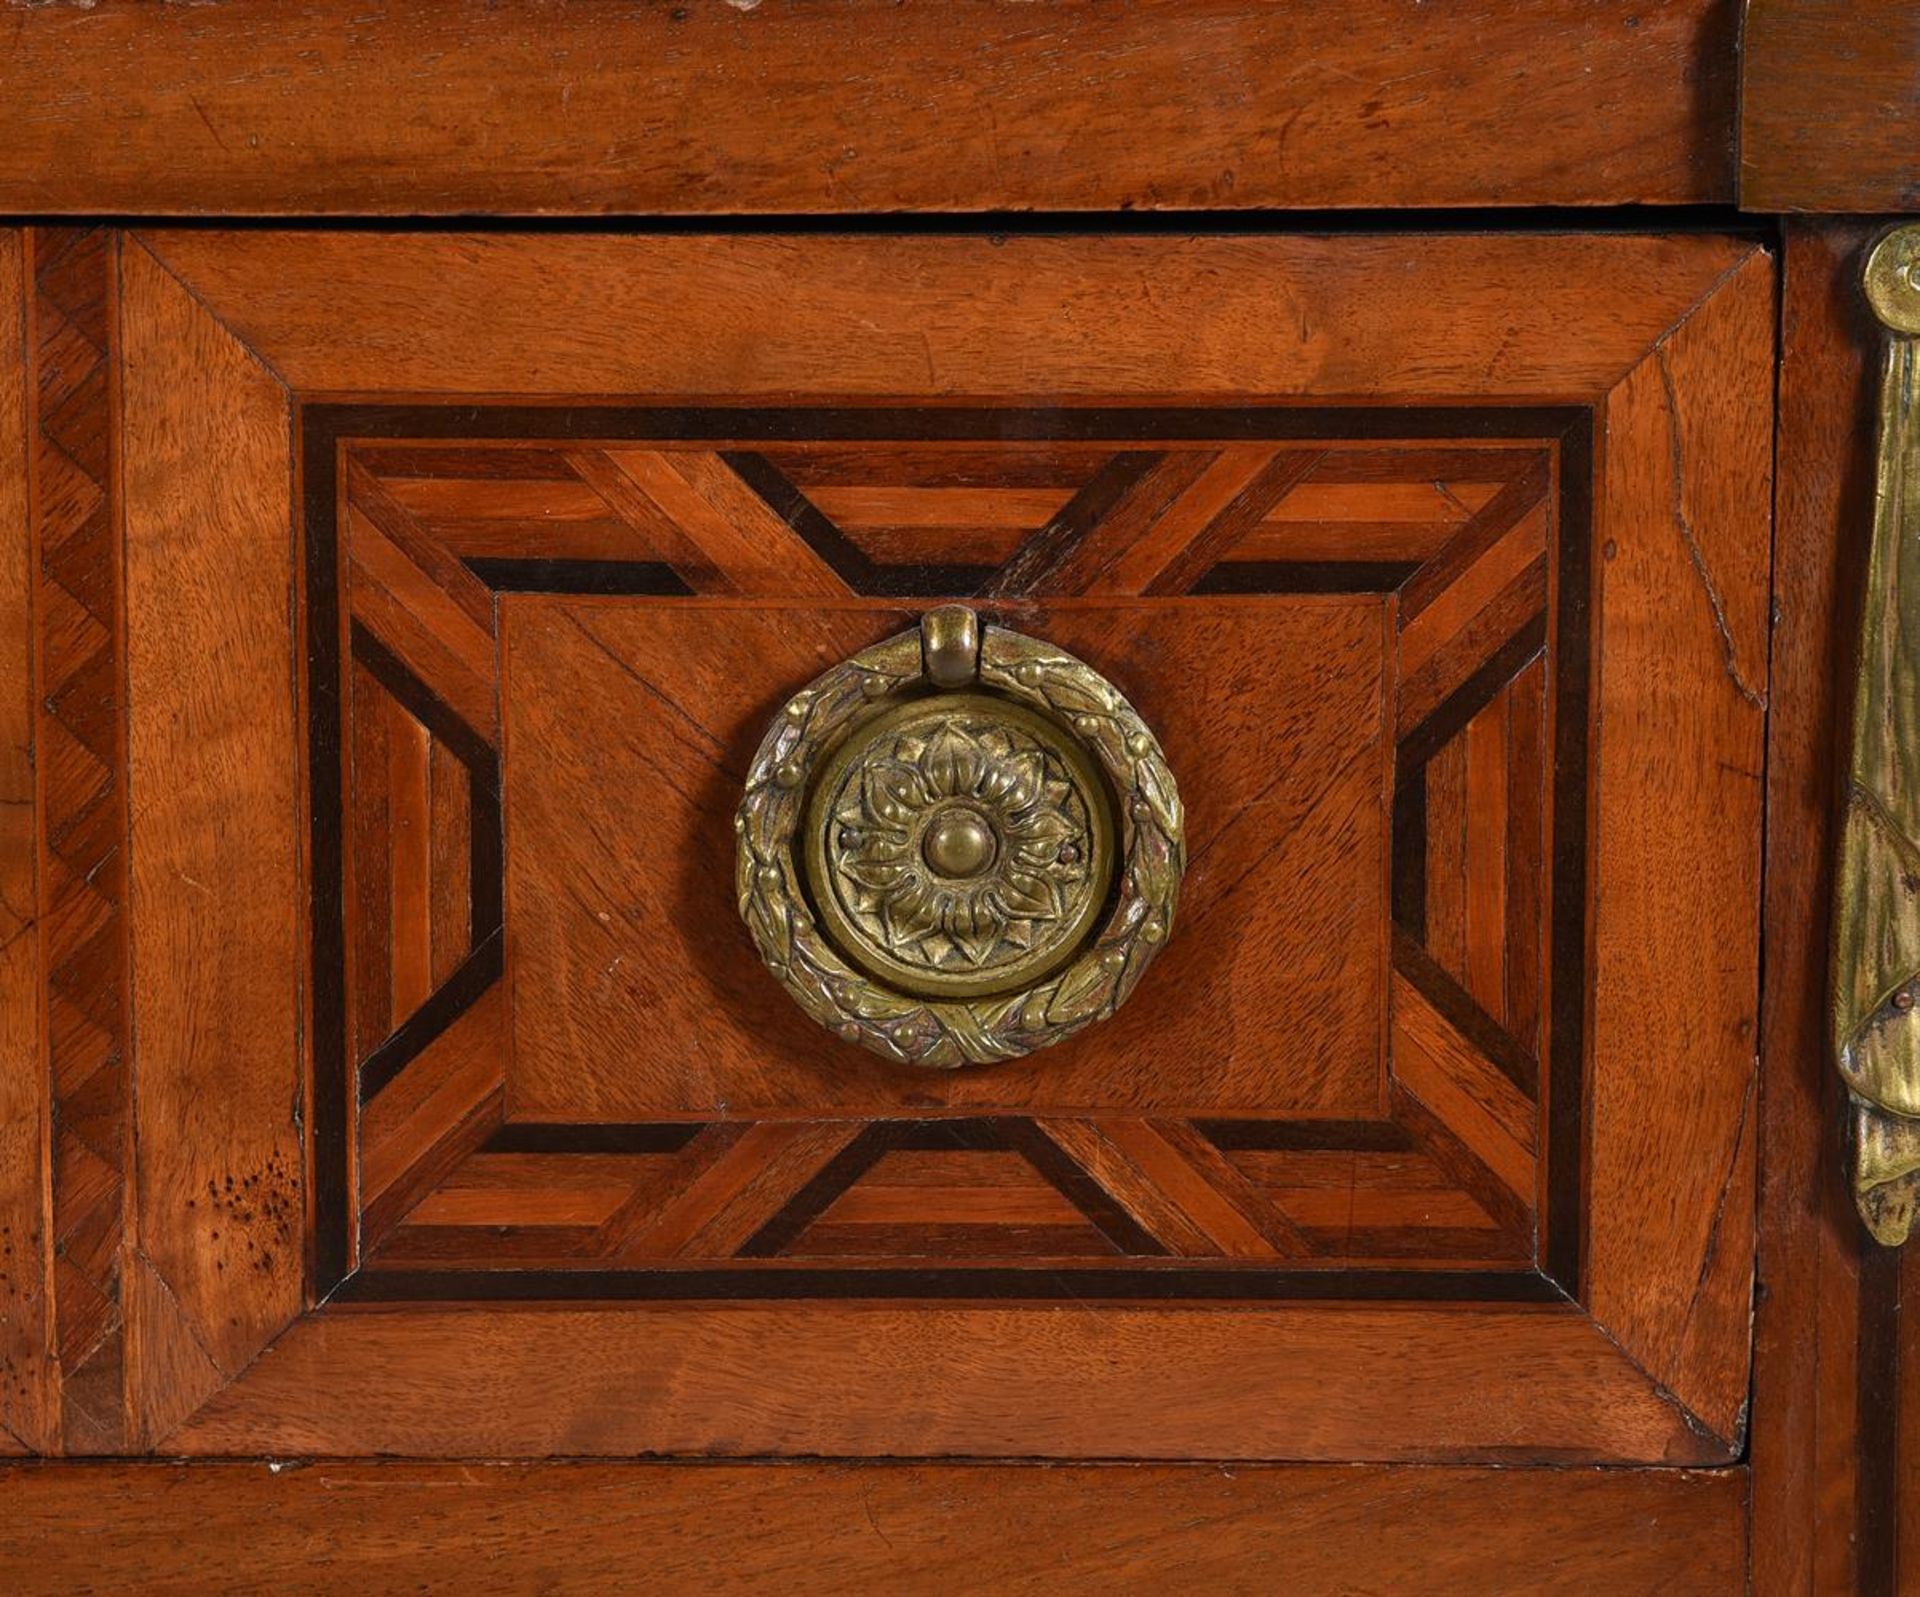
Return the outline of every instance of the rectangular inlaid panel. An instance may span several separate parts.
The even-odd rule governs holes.
[[[514,1119],[601,1121],[1013,1109],[1053,1113],[1245,1112],[1370,1117],[1383,1109],[1387,752],[1383,687],[1391,614],[1380,596],[1311,595],[1227,602],[1198,614],[1181,600],[994,605],[996,618],[1074,653],[1120,683],[1162,741],[1187,803],[1190,859],[1175,940],[1115,1020],[1022,1059],[960,1072],[908,1068],[837,1042],[804,1014],[749,956],[732,914],[735,811],[760,734],[790,692],[858,649],[915,625],[916,613],[896,607],[515,596],[502,601],[507,911],[514,1024],[507,1102]]]
[[[1538,1263],[1576,1271],[1583,881],[1583,835],[1588,527],[1585,413],[1567,410],[669,411],[310,407],[305,413],[317,795],[341,781],[341,812],[315,801],[315,903],[322,1150],[333,1150],[329,1080],[352,1112],[320,1214],[322,1259],[360,1259],[359,1297],[522,1296],[1539,1296]],[[732,815],[763,727],[794,690],[946,597],[1060,645],[1118,682],[1161,737],[1188,807],[1190,863],[1176,937],[1117,1017],[1026,1059],[957,1073],[912,1070],[843,1044],[805,1017],[761,967],[734,909]]]

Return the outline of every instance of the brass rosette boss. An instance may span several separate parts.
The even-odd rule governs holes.
[[[1044,641],[980,620],[967,606],[947,606],[824,673],[790,700],[770,726],[754,759],[736,819],[738,906],[764,962],[802,1009],[837,1035],[901,1062],[943,1069],[1015,1058],[1067,1037],[1118,1008],[1171,932],[1185,863],[1184,820],[1177,787],[1158,741],[1120,691],[1090,666]]]

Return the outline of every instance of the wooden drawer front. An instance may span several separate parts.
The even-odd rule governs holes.
[[[95,1019],[132,1074],[52,1070],[54,1232],[106,1237],[63,1258],[95,1298],[106,1451],[523,1454],[607,1452],[1720,1461],[1738,1454],[1747,1381],[1773,287],[1764,250],[1717,237],[1113,239],[539,238],[179,231],[83,239],[102,325],[97,410],[37,409],[46,819],[122,778],[133,818],[125,886],[101,897],[94,986],[128,970],[128,1014]],[[765,724],[810,677],[952,599],[1073,652],[1119,685],[1158,734],[1186,799],[1190,863],[1175,937],[1118,1016],[1022,1060],[946,1073],[891,1064],[830,1037],[763,970],[733,906],[733,811]],[[60,375],[70,281],[22,271],[43,394]],[[43,1360],[16,1402],[25,1432],[67,1424],[84,1391]],[[128,1120],[128,1141],[84,1131],[81,1086]],[[81,906],[86,862],[53,845],[51,881]],[[53,962],[54,1035],[81,973]],[[83,1292],[56,1275],[36,1313]]]

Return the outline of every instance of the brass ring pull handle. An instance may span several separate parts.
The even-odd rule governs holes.
[[[1159,743],[1118,689],[1083,662],[1040,640],[988,623],[952,605],[829,670],[788,701],[760,743],[736,818],[738,906],[765,963],[804,1010],[839,1036],[902,1062],[944,1069],[1013,1058],[1061,1040],[1118,1008],[1171,931],[1185,861],[1183,808]]]
[[[1880,238],[1864,270],[1867,299],[1889,333],[1881,386],[1875,510],[1863,601],[1852,723],[1852,742],[1835,890],[1832,995],[1833,1043],[1837,1064],[1849,1090],[1855,1200],[1870,1232],[1883,1244],[1904,1243],[1912,1223],[1920,1174],[1920,227],[1906,226]]]

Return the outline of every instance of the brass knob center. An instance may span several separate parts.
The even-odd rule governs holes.
[[[979,876],[991,866],[998,852],[998,843],[990,826],[978,815],[967,809],[954,809],[939,815],[926,830],[922,843],[922,853],[927,863],[937,874],[948,878],[965,879]]]

